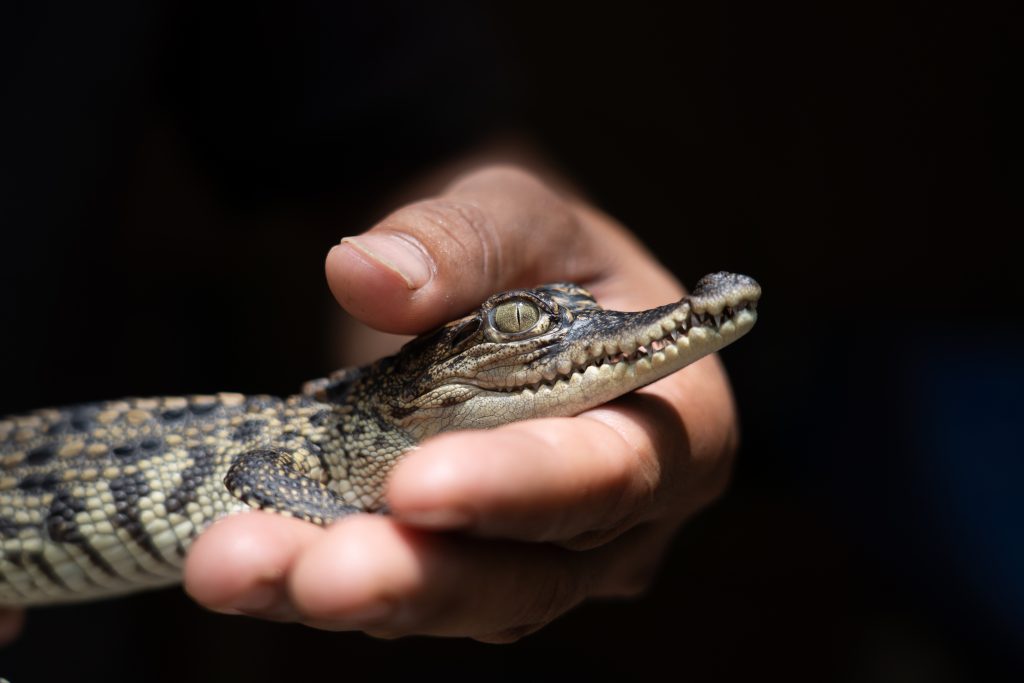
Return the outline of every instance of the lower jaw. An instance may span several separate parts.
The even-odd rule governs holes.
[[[624,394],[652,383],[720,349],[739,336],[734,334],[727,337],[713,332],[696,332],[691,329],[690,335],[655,352],[635,360],[588,366],[586,370],[541,386],[536,389],[525,388],[518,391],[484,391],[466,403],[452,421],[449,429],[478,428],[489,428],[517,420],[544,417],[562,417],[571,416],[610,401]]]
[[[745,334],[756,320],[756,314],[726,322],[717,330],[693,327],[686,335],[654,352],[649,352],[641,358],[591,366],[535,388],[491,390],[481,387],[471,388],[476,393],[462,402],[442,409],[445,414],[443,419],[415,420],[406,429],[419,440],[442,431],[491,428],[523,419],[572,416],[654,382],[681,369],[705,356],[712,354]]]
[[[535,388],[526,388],[511,391],[512,395],[529,396],[542,399],[547,395],[580,388],[590,396],[591,391],[597,392],[590,403],[597,405],[634,389],[639,388],[684,368],[688,365],[723,348],[745,334],[754,324],[757,316],[746,314],[734,320],[727,321],[717,329],[703,327],[693,328],[676,340],[669,340],[656,351],[649,350],[641,356],[608,363],[590,365],[583,372],[577,371],[569,376],[546,382]]]

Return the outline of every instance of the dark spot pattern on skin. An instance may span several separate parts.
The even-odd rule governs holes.
[[[109,484],[110,491],[114,499],[115,511],[114,524],[120,528],[125,529],[134,542],[156,560],[162,563],[167,562],[154,543],[152,538],[141,521],[139,501],[150,493],[150,488],[144,475],[140,471],[130,475],[124,475],[111,480]]]
[[[356,385],[358,380],[362,377],[363,373],[361,369],[352,369],[351,371],[334,380],[325,388],[324,393],[329,402],[340,404],[344,404]]]
[[[91,546],[87,541],[83,540],[78,546],[90,560],[93,564],[110,576],[114,577],[119,576],[117,572],[96,549]]]
[[[231,438],[236,441],[246,441],[251,440],[259,436],[263,430],[266,424],[265,420],[259,419],[251,419],[245,421],[237,427]]]
[[[447,407],[455,405],[459,405],[460,403],[464,402],[464,398],[458,395],[448,395],[443,397],[440,403],[442,406]]]
[[[391,414],[394,419],[398,420],[402,420],[416,412],[417,408],[412,405],[396,405],[391,407]],[[340,429],[340,422],[339,427]]]
[[[53,541],[77,544],[85,543],[85,539],[80,530],[75,520],[77,514],[86,510],[86,503],[67,492],[60,492],[54,497],[44,524],[48,535]]]
[[[51,445],[47,445],[35,449],[29,452],[26,457],[26,463],[29,465],[40,465],[44,464],[53,458],[55,454],[55,448]]]
[[[20,532],[26,525],[17,522],[12,519],[5,517],[0,517],[0,538],[13,538],[18,536]]]
[[[134,459],[133,457],[137,456],[137,447],[133,444],[124,444],[113,449],[113,453],[119,458],[126,460]]]
[[[12,553],[5,558],[13,564],[20,569],[24,569],[24,553]]]
[[[47,428],[46,433],[49,436],[53,436],[62,434],[67,431],[69,424],[66,422],[57,422],[52,424]]]
[[[375,427],[369,427],[364,419],[350,419],[346,420],[340,420],[335,427],[344,439],[361,437],[367,433],[377,431]],[[362,417],[369,419],[369,416],[363,415]]]
[[[94,404],[91,404],[79,407],[74,410],[69,421],[69,426],[74,430],[81,432],[89,431],[93,428],[96,416],[99,411]]]
[[[190,403],[189,408],[194,415],[204,415],[213,411],[220,406],[214,402],[209,403],[191,404]]]
[[[141,449],[150,451],[158,449],[163,443],[161,439],[157,438],[148,438],[141,441],[139,445]]]
[[[258,449],[243,454],[237,457],[225,477],[224,484],[233,495],[254,508],[286,512],[297,518],[319,524],[327,523],[360,510],[347,504],[335,493],[319,482],[309,478],[296,465],[294,458],[291,454],[280,450]]]
[[[165,421],[172,422],[182,419],[186,413],[185,409],[181,408],[179,409],[170,409],[161,413],[160,417]]]
[[[148,494],[150,490],[144,475],[139,472],[129,475],[123,475],[113,479],[109,483],[110,491],[114,499],[115,508],[117,512],[116,522],[120,525],[126,524],[132,518],[138,516],[139,511],[137,506],[139,499]]]
[[[322,447],[306,436],[304,440],[306,448],[312,455],[318,458],[322,465],[324,462],[324,451]]]
[[[51,504],[45,523],[46,532],[53,541],[72,544],[79,548],[95,566],[105,573],[111,576],[117,576],[117,573],[96,549],[92,547],[82,533],[75,519],[77,514],[87,509],[85,502],[73,496],[67,492],[59,492]]]
[[[194,448],[189,451],[189,456],[194,463],[183,470],[181,483],[176,487],[165,497],[164,505],[167,512],[177,512],[182,510],[188,503],[197,500],[196,492],[212,475],[216,467],[216,458],[211,451],[201,448]]]
[[[18,483],[17,488],[24,491],[32,491],[43,492],[54,491],[57,487],[59,483],[59,476],[55,473],[34,473],[26,476]]]
[[[63,581],[49,562],[42,553],[31,553],[28,557],[31,562],[36,566],[45,577],[55,585],[64,589],[68,588],[67,584]]]
[[[273,396],[261,395],[257,395],[248,398],[245,404],[245,409],[250,412],[261,412],[268,409],[275,410],[279,408],[281,404],[281,400]]]
[[[319,426],[325,423],[329,418],[332,412],[328,410],[321,410],[316,413],[309,418],[310,423],[315,426]]]

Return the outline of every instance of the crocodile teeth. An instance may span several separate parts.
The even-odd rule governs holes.
[[[669,345],[670,341],[667,339],[657,339],[652,341],[649,346],[652,352],[657,352]]]
[[[736,319],[743,310],[756,310],[756,302],[740,302],[734,305],[722,305],[717,313],[709,310],[701,312],[692,310],[687,314],[674,313],[672,319],[650,326],[635,337],[619,342],[593,342],[570,358],[563,357],[555,363],[530,372],[525,378],[521,372],[505,391],[526,391],[532,393],[547,391],[562,382],[574,383],[590,372],[618,376],[627,372],[633,375],[643,375],[675,358],[694,341],[706,341],[710,335],[732,334],[736,329]]]

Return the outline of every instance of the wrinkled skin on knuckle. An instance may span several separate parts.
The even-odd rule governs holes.
[[[632,482],[632,497],[636,502],[637,520],[648,518],[656,508],[660,500],[664,498],[664,489],[667,475],[671,476],[672,464],[678,460],[674,453],[680,449],[673,447],[670,454],[658,453],[651,449],[635,449],[634,476]]]
[[[453,197],[488,195],[494,197],[500,194],[512,203],[530,203],[530,210],[509,210],[508,215],[512,220],[503,226],[516,238],[503,243],[512,276],[505,283],[512,282],[530,287],[543,279],[558,279],[581,280],[594,274],[594,251],[591,237],[583,234],[585,230],[579,214],[570,203],[535,175],[520,167],[511,165],[495,165],[481,168],[457,180],[450,186],[448,194]],[[552,263],[561,263],[560,273],[554,274],[549,270]],[[521,239],[532,234],[540,239]]]
[[[497,248],[494,226],[486,212],[470,203],[440,198],[425,200],[400,208],[385,219],[382,226],[415,239],[418,247],[424,250],[434,257],[434,261],[439,263],[478,261],[484,256],[494,252]]]

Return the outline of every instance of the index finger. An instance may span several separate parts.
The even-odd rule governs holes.
[[[630,236],[599,221],[593,221],[528,173],[509,167],[494,167],[471,174],[453,184],[443,195],[400,208],[363,235],[346,238],[328,254],[326,269],[330,287],[341,304],[361,321],[386,332],[418,333],[465,313],[496,291],[554,281],[593,283],[614,270],[623,250],[643,250]]]

